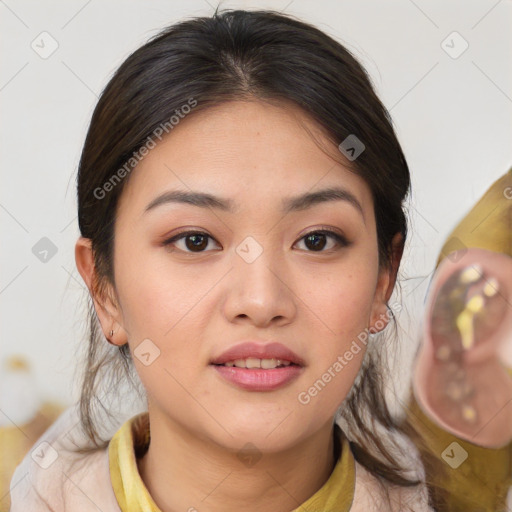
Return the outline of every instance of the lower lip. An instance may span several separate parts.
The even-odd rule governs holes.
[[[296,378],[301,374],[303,367],[297,365],[293,365],[272,369],[251,369],[234,367],[230,367],[219,365],[212,365],[215,369],[222,377],[243,389],[254,391],[269,391],[277,389],[287,384]]]

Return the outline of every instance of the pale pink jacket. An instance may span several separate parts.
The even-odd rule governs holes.
[[[76,454],[72,449],[77,445],[82,445],[86,443],[84,435],[77,434],[79,422],[76,407],[69,407],[39,439],[31,450],[16,469],[11,482],[11,505],[10,512],[99,512],[122,512],[116,500],[110,479],[108,453],[107,449],[87,455]],[[356,479],[354,500],[350,512],[399,512],[410,510],[417,512],[433,512],[427,504],[426,486],[414,489],[398,488],[391,492],[392,503],[391,507],[384,503],[382,491],[373,475],[356,461]],[[38,450],[45,453],[43,461],[36,463]],[[53,450],[49,449],[47,445],[40,443],[49,443]],[[57,458],[52,461],[57,453]]]

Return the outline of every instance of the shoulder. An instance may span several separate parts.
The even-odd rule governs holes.
[[[416,512],[433,512],[433,510],[428,504],[428,491],[426,485],[422,483],[416,486],[411,487],[395,486],[387,486],[386,488],[389,494],[389,501],[386,495],[386,491],[380,480],[362,465],[355,461],[355,471],[356,475],[353,505],[349,512],[367,512],[372,511],[385,512],[403,512],[407,511]]]
[[[394,440],[398,443],[393,450],[397,460],[401,461],[402,467],[408,467],[407,477],[421,481],[418,485],[408,487],[391,484],[379,478],[354,458],[355,474],[355,484],[353,505],[349,512],[368,512],[372,511],[385,512],[435,512],[429,505],[428,488],[424,482],[425,472],[420,455],[412,440],[404,436],[399,436]],[[392,449],[391,443],[388,448]]]
[[[121,512],[116,500],[111,484],[107,448],[86,453],[77,453],[77,447],[88,445],[85,437],[81,432],[79,418],[75,407],[69,407],[35,443],[15,470],[10,484],[11,512],[23,512],[27,510],[48,511],[77,511],[84,512],[101,510],[105,512]]]

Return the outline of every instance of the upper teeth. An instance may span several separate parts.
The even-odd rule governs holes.
[[[225,362],[225,366],[245,368],[253,368],[272,369],[277,367],[281,365],[285,366],[289,366],[292,362],[273,358],[271,359],[265,359],[253,358],[252,357],[245,359],[238,359],[234,361]]]

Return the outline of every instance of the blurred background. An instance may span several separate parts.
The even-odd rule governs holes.
[[[3,459],[15,463],[57,415],[79,397],[77,371],[84,342],[86,289],[74,262],[74,244],[79,235],[76,214],[75,183],[77,166],[92,111],[107,80],[128,55],[165,26],[186,17],[212,14],[217,4],[214,0],[139,0],[135,1],[61,0],[0,0],[0,45],[3,63],[0,69],[1,143],[0,231],[3,242],[0,257],[0,437]],[[487,188],[512,166],[512,32],[512,2],[508,0],[315,0],[221,2],[221,8],[267,8],[291,14],[311,23],[343,43],[366,67],[377,91],[392,117],[412,173],[412,194],[409,205],[410,235],[403,260],[401,297],[405,310],[397,317],[404,331],[397,379],[406,379],[417,344],[423,303],[439,251],[447,235]],[[10,475],[10,465],[1,469],[0,503],[5,503],[5,487]]]

